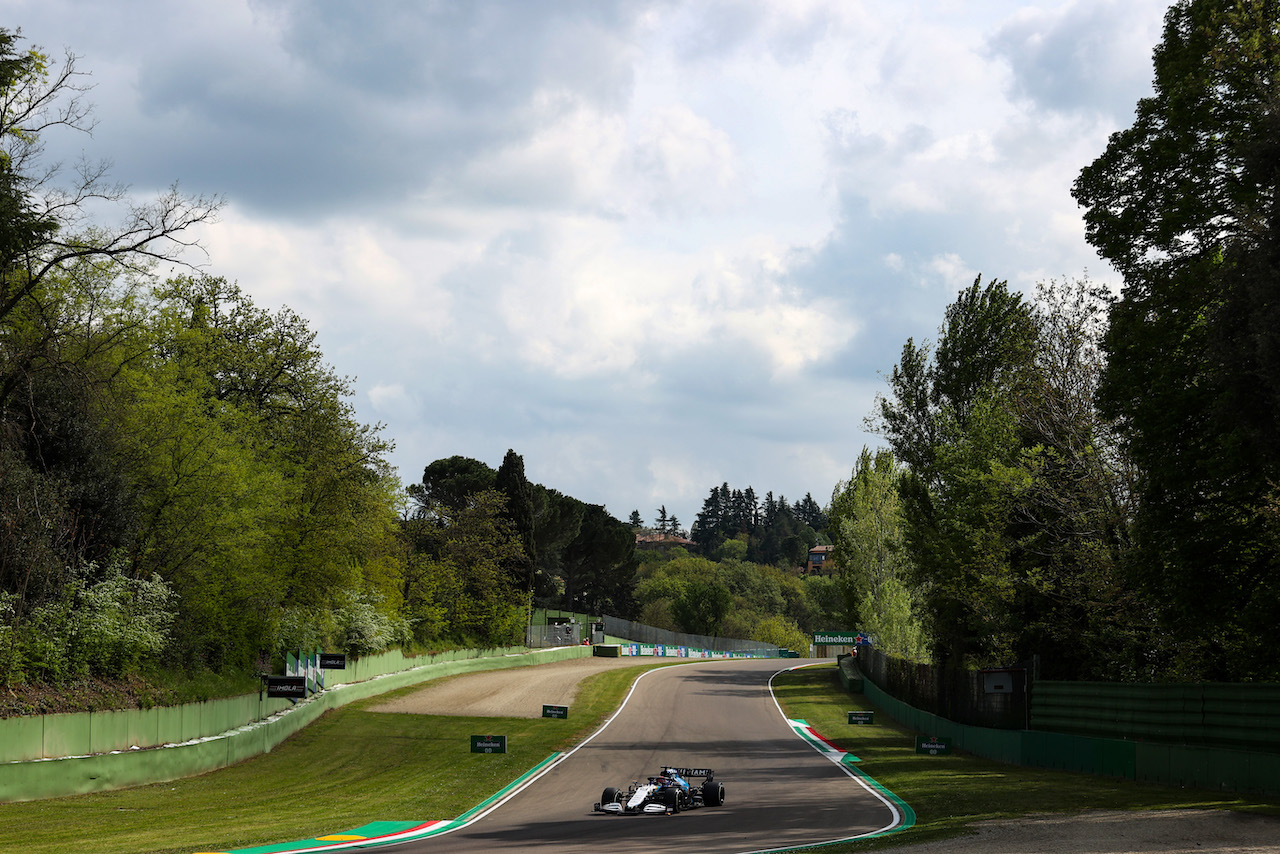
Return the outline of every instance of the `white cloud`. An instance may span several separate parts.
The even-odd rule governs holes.
[[[683,104],[677,103],[641,116],[632,156],[637,188],[649,207],[659,214],[672,213],[718,211],[744,194],[736,191],[740,178],[735,147],[727,134]]]
[[[945,305],[980,272],[1027,288],[1035,276],[1075,274],[1096,263],[1068,187],[1148,89],[1150,53],[1167,0],[903,0],[889,4],[828,0],[413,4],[270,0],[218,4],[148,0],[13,0],[5,8],[33,42],[83,52],[101,122],[95,138],[52,138],[50,153],[72,162],[82,147],[118,162],[117,177],[141,187],[182,186],[229,197],[221,223],[206,232],[210,272],[233,278],[265,307],[287,303],[309,318],[338,373],[357,376],[356,406],[398,443],[395,461],[408,479],[434,458],[461,452],[497,464],[508,447],[521,451],[534,479],[624,515],[635,506],[648,518],[660,503],[690,523],[708,489],[721,482],[824,500],[868,439],[858,426],[906,337],[934,335]]]
[[[409,408],[411,401],[403,386],[398,383],[388,385],[376,384],[368,390],[368,398],[373,409],[380,414],[402,414]]]

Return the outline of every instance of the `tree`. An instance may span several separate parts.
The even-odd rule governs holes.
[[[879,425],[894,449],[911,461],[897,476],[904,549],[913,572],[907,591],[924,597],[935,658],[952,666],[993,664],[1040,655],[1043,675],[1054,679],[1150,677],[1162,644],[1141,597],[1128,593],[1120,567],[1128,551],[1130,470],[1114,424],[1096,411],[1093,399],[1104,364],[1099,342],[1107,299],[1087,282],[1051,282],[1041,285],[1034,305],[995,282],[983,294],[964,293],[949,310],[936,354],[909,341],[891,379],[892,399],[882,399]],[[834,540],[843,545],[859,532],[858,470],[851,491],[833,498]],[[866,546],[844,546],[856,566],[877,554]],[[895,590],[892,598],[909,613],[909,598]],[[876,605],[876,619],[883,619],[894,607]],[[985,364],[985,382],[974,368]]]
[[[495,476],[494,488],[507,497],[506,515],[517,534],[523,547],[523,555],[512,559],[508,568],[516,584],[531,600],[534,592],[538,554],[538,546],[535,528],[535,489],[525,476],[523,457],[509,448]]]
[[[627,617],[634,612],[634,604],[631,588],[636,571],[634,531],[608,514],[603,506],[578,503],[581,508],[579,525],[574,538],[563,547],[566,604],[572,607],[581,605],[591,612]]]
[[[236,286],[216,277],[177,277],[156,288],[152,307],[154,340],[148,359],[136,359],[120,373],[134,420],[126,431],[142,513],[130,553],[137,571],[156,572],[175,586],[185,611],[176,633],[186,656],[216,666],[250,664],[260,648],[273,646],[270,636],[290,610],[333,625],[338,609],[352,615],[368,606],[382,607],[389,619],[398,609],[400,558],[395,509],[398,487],[384,459],[391,444],[380,437],[380,427],[360,424],[349,402],[350,382],[327,367],[305,320],[285,307],[272,313],[258,307]]]
[[[450,518],[432,552],[418,555],[413,580],[405,595],[405,611],[415,623],[415,635],[423,642],[449,641],[501,645],[514,643],[522,626],[528,600],[508,568],[524,556],[522,541],[507,514],[508,496],[494,489],[474,493],[466,505]]]
[[[948,307],[935,354],[909,340],[889,380],[893,396],[879,399],[879,419],[872,424],[883,431],[896,457],[908,463],[901,485],[907,549],[918,576],[914,586],[926,592],[935,659],[951,667],[999,662],[1014,653],[1017,627],[1015,570],[1011,561],[1010,507],[1029,482],[1020,467],[1021,439],[1010,402],[1025,382],[1035,353],[1035,325],[1031,308],[1001,280],[982,285],[980,277]]]
[[[817,543],[817,536],[811,528],[796,518],[794,511],[786,501],[784,496],[780,496],[771,520],[756,537],[752,537],[748,546],[748,558],[756,562],[793,568],[806,564],[808,549]]]
[[[124,407],[113,394],[122,368],[145,353],[152,340],[140,330],[147,318],[138,305],[139,279],[155,260],[177,261],[193,245],[192,228],[213,218],[218,201],[183,196],[174,189],[149,204],[130,201],[126,188],[108,183],[105,165],[85,163],[69,176],[56,164],[41,164],[45,134],[65,130],[88,132],[94,125],[71,53],[59,67],[37,49],[21,50],[19,34],[0,28],[0,464],[0,590],[14,596],[7,622],[16,631],[45,602],[52,602],[90,564],[105,574],[111,552],[129,545],[138,508],[125,454]],[[115,225],[90,224],[89,215],[124,207],[123,218]]]
[[[713,636],[719,635],[721,625],[730,609],[732,598],[727,586],[715,577],[697,576],[687,580],[679,594],[672,602],[672,613],[683,632]]]
[[[722,505],[719,488],[712,488],[691,528],[691,539],[696,543],[703,554],[711,554],[726,537],[723,520],[725,509]]]
[[[771,644],[781,648],[807,654],[812,636],[801,631],[794,621],[783,615],[772,615],[760,621],[753,631],[751,639],[763,643]]]
[[[900,472],[891,452],[882,448],[873,453],[864,447],[849,481],[838,485],[831,501],[830,524],[834,548],[832,558],[837,568],[840,589],[845,605],[844,628],[863,630],[874,636],[879,647],[890,654],[909,659],[922,659],[928,654],[928,641],[921,617],[924,602],[906,551],[906,523],[903,517],[899,493]]]
[[[1032,478],[1012,510],[1018,550],[1030,581],[1020,596],[1022,648],[1039,654],[1045,679],[1150,679],[1174,650],[1163,648],[1144,597],[1131,586],[1121,570],[1131,550],[1133,472],[1115,423],[1096,410],[1097,389],[1106,364],[1101,346],[1110,294],[1104,289],[1079,280],[1046,282],[1038,285],[1035,312],[1038,342],[1034,370],[1011,403],[1025,446],[1020,464]]]
[[[821,508],[813,498],[811,493],[806,493],[805,498],[795,503],[793,510],[796,517],[802,522],[817,531],[825,530],[827,519]]]
[[[496,471],[483,462],[463,456],[456,455],[434,461],[425,468],[420,484],[409,485],[409,494],[416,504],[419,513],[432,512],[452,513],[464,509],[475,493],[495,488]]]
[[[644,527],[644,521],[638,509],[633,509],[629,517],[628,524],[635,529],[640,529]]]
[[[83,101],[75,55],[68,53],[59,71],[50,74],[50,61],[37,50],[18,51],[19,35],[0,28],[0,209],[7,213],[0,228],[0,324],[35,293],[47,275],[80,258],[102,259],[134,270],[148,261],[180,261],[182,254],[196,245],[188,233],[193,227],[212,220],[221,201],[182,195],[176,187],[148,204],[128,202],[127,188],[107,182],[107,165],[84,163],[67,184],[59,185],[60,167],[40,168],[44,134],[59,127],[88,133],[93,127],[91,108]],[[126,203],[127,213],[118,225],[78,231],[90,205],[96,208],[103,203]],[[0,405],[10,390],[7,384],[0,386]]]
[[[1154,54],[1154,95],[1139,101],[1133,126],[1112,136],[1104,153],[1079,175],[1072,192],[1084,208],[1088,240],[1124,275],[1123,295],[1113,308],[1104,345],[1109,361],[1099,392],[1100,408],[1123,426],[1126,450],[1137,468],[1136,553],[1129,566],[1170,636],[1197,637],[1174,662],[1187,678],[1278,678],[1280,671],[1267,641],[1280,601],[1280,558],[1272,547],[1264,510],[1280,479],[1280,313],[1274,290],[1280,275],[1280,41],[1276,4],[1270,0],[1179,0],[1166,15],[1163,37]]]
[[[669,531],[669,521],[667,511],[664,504],[658,510],[655,525],[655,530],[661,535],[666,535]]]

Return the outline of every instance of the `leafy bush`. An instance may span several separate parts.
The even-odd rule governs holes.
[[[74,630],[73,655],[88,673],[115,678],[134,671],[147,658],[160,655],[167,643],[169,630],[175,618],[175,594],[157,574],[148,579],[133,578],[124,574],[121,561],[112,561],[103,580],[82,589],[72,623]]]
[[[122,561],[113,560],[99,578],[97,565],[91,562],[69,572],[69,579],[54,598],[33,609],[24,621],[17,618],[16,595],[0,593],[0,673],[7,684],[33,679],[55,682],[86,676],[120,677],[137,671],[144,662],[161,654],[169,642],[169,631],[175,618],[173,590],[157,575],[147,579],[126,575]]]
[[[759,623],[752,635],[752,639],[761,642],[792,650],[805,655],[809,648],[811,637],[802,632],[794,622],[787,617],[777,615],[766,618]]]
[[[413,637],[409,622],[401,617],[388,615],[378,608],[380,598],[373,594],[361,594],[349,598],[333,612],[339,635],[338,641],[346,652],[358,656],[382,651],[391,646],[408,644]]]

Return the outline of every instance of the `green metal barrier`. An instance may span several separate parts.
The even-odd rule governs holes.
[[[0,719],[0,748],[8,761],[18,761],[38,759],[43,756],[44,715],[15,718]]]
[[[291,706],[286,699],[261,699],[257,693],[179,706],[0,719],[0,763],[65,757],[174,744],[212,736],[262,719]],[[326,684],[330,686],[374,679],[428,665],[525,653],[524,647],[505,647],[489,650],[457,650],[409,659],[398,650],[353,660],[347,669],[326,672]]]
[[[459,673],[516,667],[591,656],[591,647],[575,647],[552,650],[509,652],[484,657],[461,655],[441,656],[416,667],[330,688],[292,707],[287,700],[262,700],[263,718],[253,725],[235,724],[220,732],[183,736],[187,728],[233,721],[249,701],[258,706],[258,695],[166,708],[0,720],[0,743],[9,757],[26,753],[18,760],[0,761],[0,802],[42,799],[164,781],[207,772],[267,752],[330,709],[403,687]],[[122,748],[122,752],[90,754],[97,717],[104,719],[103,739],[116,739],[124,732],[139,733],[153,725],[156,736],[151,743],[173,746],[136,749]],[[35,742],[42,742],[45,748],[69,749],[64,758],[46,759],[31,755]],[[8,740],[12,735],[21,741],[16,746]]]

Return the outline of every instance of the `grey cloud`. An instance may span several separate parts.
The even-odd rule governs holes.
[[[793,9],[781,13],[760,3],[737,0],[701,0],[686,7],[691,15],[687,29],[677,41],[676,50],[680,59],[687,62],[700,62],[721,60],[741,50],[753,47],[759,38],[761,46],[778,64],[789,65],[800,63],[809,58],[814,47],[829,31],[833,15],[829,8],[814,6],[797,15]]]
[[[592,1],[576,3],[470,2],[461,4],[309,2],[265,0],[253,6],[259,15],[251,29],[201,33],[159,16],[126,38],[152,40],[152,48],[131,58],[117,49],[112,59],[135,67],[109,70],[95,95],[102,121],[92,148],[111,152],[117,179],[139,187],[165,186],[176,178],[191,190],[221,193],[245,208],[300,219],[399,206],[457,172],[476,157],[529,137],[564,111],[585,103],[607,111],[625,106],[632,86],[632,32],[640,4]],[[74,51],[86,54],[85,69],[93,72],[93,54],[107,54],[106,35],[69,32]],[[538,92],[552,92],[556,97],[536,101]]]
[[[1047,13],[1017,18],[1002,26],[988,42],[994,53],[1007,61],[1013,73],[1012,94],[1046,111],[1099,115],[1118,122],[1133,114],[1133,91],[1145,91],[1150,78],[1149,43],[1144,34],[1151,17],[1148,5],[1122,0],[1105,0],[1095,3],[1072,3],[1060,14]]]

